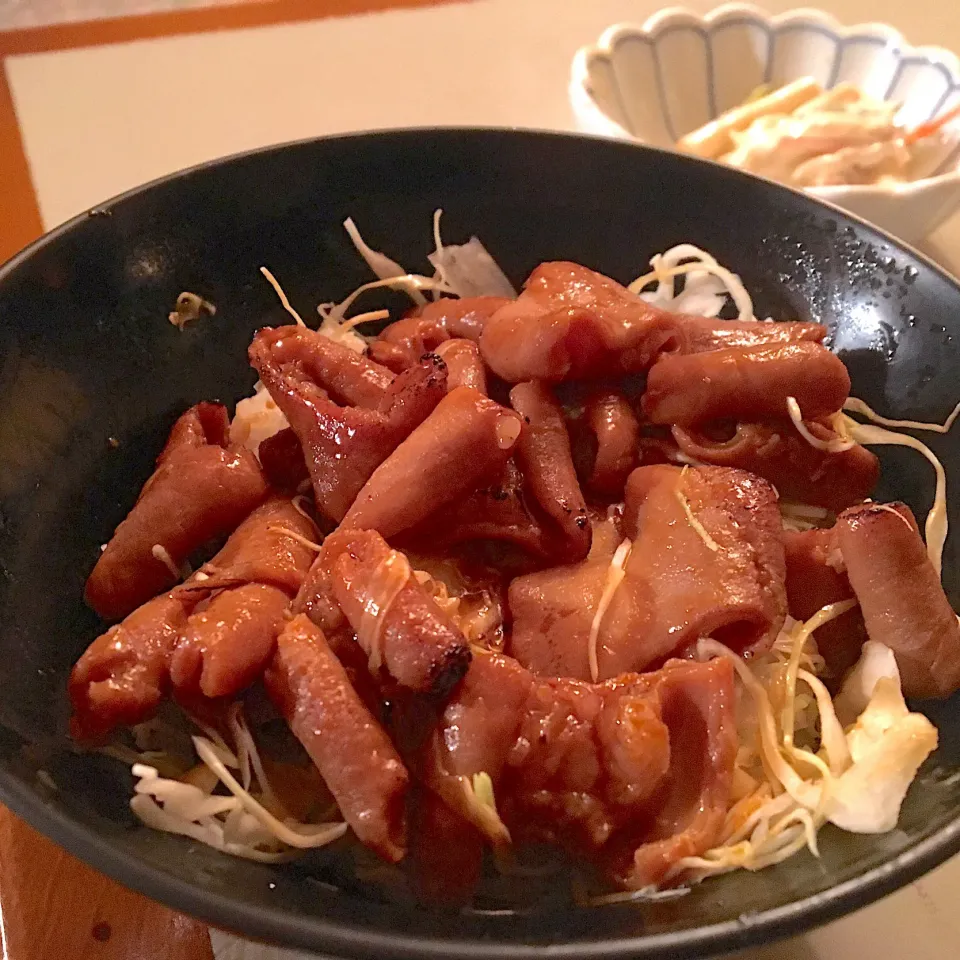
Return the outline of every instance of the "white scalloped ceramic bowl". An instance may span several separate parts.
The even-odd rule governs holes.
[[[747,4],[727,4],[702,17],[678,7],[659,12],[641,25],[617,24],[607,29],[595,44],[581,48],[574,57],[570,93],[572,106],[581,130],[672,148],[677,139],[740,103],[762,83],[782,84],[809,74],[827,87],[849,80],[872,96],[903,102],[897,119],[908,126],[922,123],[960,102],[960,62],[954,54],[937,47],[913,47],[891,26],[873,23],[846,28],[825,12],[803,8],[776,17]],[[810,187],[807,192],[845,208],[910,243],[924,238],[960,207],[960,123],[945,128],[950,135],[927,178],[893,186]]]

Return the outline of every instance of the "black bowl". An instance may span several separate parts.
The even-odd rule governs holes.
[[[174,175],[82,215],[30,247],[0,272],[0,798],[39,830],[122,883],[202,919],[259,938],[346,957],[533,958],[549,945],[552,957],[683,957],[715,953],[794,932],[851,911],[909,882],[960,849],[960,779],[947,776],[960,767],[960,699],[926,708],[942,733],[940,749],[909,794],[897,830],[882,836],[850,836],[828,828],[821,836],[822,860],[805,854],[757,875],[742,872],[705,883],[685,898],[655,905],[494,915],[460,915],[388,906],[362,891],[336,892],[318,883],[303,866],[272,868],[229,858],[179,838],[136,827],[126,805],[131,783],[125,770],[110,759],[74,756],[67,750],[65,681],[71,664],[98,631],[97,619],[82,603],[82,586],[99,548],[129,508],[175,416],[199,399],[237,400],[256,380],[244,351],[255,328],[286,319],[257,267],[268,264],[304,314],[320,301],[340,298],[369,277],[340,225],[349,214],[371,242],[406,264],[425,269],[433,210],[444,207],[444,235],[453,242],[478,234],[516,283],[543,259],[574,259],[625,281],[640,273],[651,254],[687,240],[706,248],[743,277],[761,316],[822,320],[853,374],[855,393],[886,414],[941,421],[960,397],[960,288],[929,262],[859,222],[805,196],[716,165],[610,141],[515,131],[425,130],[325,139],[263,150]],[[918,456],[897,449],[886,458],[886,490],[925,511],[932,495],[931,470]],[[217,314],[177,331],[165,318],[182,289],[198,292],[217,304]],[[955,606],[960,598],[960,571],[953,537],[945,556],[946,586]],[[930,439],[954,478],[960,466],[957,435]],[[38,767],[50,774],[58,789],[51,793]],[[949,518],[960,523],[956,499]]]

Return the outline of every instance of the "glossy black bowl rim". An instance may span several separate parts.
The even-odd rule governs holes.
[[[770,910],[742,913],[737,919],[705,926],[635,937],[553,944],[505,942],[491,939],[434,939],[406,935],[374,933],[357,926],[327,923],[320,914],[310,918],[277,913],[264,906],[249,905],[200,888],[115,847],[106,839],[48,804],[22,781],[0,770],[0,800],[17,815],[72,854],[123,885],[211,925],[263,941],[338,957],[388,958],[414,960],[541,960],[545,955],[562,960],[608,960],[709,957],[786,937],[841,917],[902,888],[960,852],[960,809],[954,821],[890,860],[822,892]],[[387,129],[304,139],[245,151],[192,166],[133,188],[73,218],[44,235],[0,267],[0,285],[28,259],[92,215],[106,213],[112,207],[159,186],[215,167],[330,140],[354,142],[358,149],[369,149],[390,138],[508,137],[512,139],[552,139],[605,144],[604,149],[658,153],[683,163],[721,165],[641,144],[598,136],[519,128],[454,126]],[[912,257],[959,289],[960,283],[927,256],[838,206],[775,182],[756,177],[759,189],[802,195],[805,205],[826,209]],[[735,177],[752,176],[724,166],[724,174]]]

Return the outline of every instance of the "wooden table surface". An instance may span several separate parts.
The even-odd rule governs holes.
[[[161,960],[214,960],[207,926],[174,912],[124,888],[87,867],[0,806],[0,908],[2,912],[3,960]]]

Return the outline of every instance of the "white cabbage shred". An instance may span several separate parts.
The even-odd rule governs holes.
[[[347,218],[343,225],[352,242],[364,260],[377,277],[382,280],[405,276],[408,272],[403,267],[383,253],[372,249],[363,239],[352,218]],[[416,290],[411,296],[415,303],[426,303],[425,297]]]
[[[497,296],[515,298],[518,294],[508,279],[478,238],[474,236],[467,243],[460,245],[447,245],[428,256],[442,282],[459,297]]]
[[[671,879],[691,882],[739,868],[755,871],[782,861],[805,847],[818,856],[817,833],[827,821],[849,832],[876,833],[894,829],[903,799],[921,764],[937,746],[937,730],[924,715],[909,711],[904,701],[893,652],[879,642],[868,641],[835,702],[817,675],[824,668],[814,643],[814,630],[850,609],[856,601],[828,605],[802,625],[788,620],[770,653],[748,664],[722,644],[708,638],[698,642],[699,658],[725,657],[732,662],[744,693],[738,711],[740,742],[735,778],[736,802],[727,814],[722,843],[698,857],[687,857],[673,866]]]
[[[231,725],[236,742],[237,754],[206,736],[194,736],[191,741],[207,775],[193,777],[194,782],[162,777],[154,766],[134,762],[131,771],[136,780],[134,797],[130,801],[131,810],[147,826],[165,832],[180,834],[237,857],[268,863],[286,862],[304,850],[326,845],[342,837],[348,827],[343,821],[314,824],[299,823],[285,813],[271,789],[256,747],[239,709],[232,711]],[[229,767],[240,772],[240,781],[231,773]]]
[[[729,297],[738,309],[738,320],[756,320],[752,299],[738,276],[719,264],[713,256],[692,244],[680,244],[661,254],[656,254],[650,261],[651,271],[639,277],[630,284],[628,289],[655,305],[678,312],[709,317],[717,317]],[[675,293],[675,278],[679,276],[685,276],[685,287],[679,295]],[[645,289],[652,284],[657,284],[651,292]]]
[[[230,441],[232,445],[245,447],[256,454],[262,442],[289,426],[288,422],[262,383],[258,382],[253,395],[239,401],[230,428]]]

